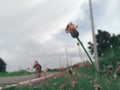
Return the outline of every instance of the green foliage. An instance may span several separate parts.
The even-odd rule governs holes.
[[[115,64],[120,60],[120,35],[114,35],[116,34],[111,35],[110,33],[106,31],[98,30],[98,34],[96,35],[97,47],[98,53],[100,64],[100,68],[103,69],[107,67],[109,65],[113,65],[113,69],[114,68],[118,65]],[[93,44],[92,42],[88,42],[89,46],[90,47],[88,47],[92,55],[93,53],[94,55]]]
[[[0,72],[6,72],[6,64],[2,58],[0,58]]]
[[[52,69],[48,68],[48,72],[58,72],[59,70],[59,68]]]
[[[98,44],[97,46],[98,50],[98,56],[102,56],[102,54],[104,54],[106,49],[109,48],[110,48],[111,44],[112,45],[110,41],[111,41],[111,36],[109,32],[98,30],[98,35],[96,35],[96,39]]]
[[[114,47],[116,48],[110,50],[106,50],[106,55],[100,58],[99,57],[100,68],[102,69],[107,68],[108,65],[112,65],[113,67],[114,72],[116,70],[114,69],[118,66],[118,62],[120,62],[120,47],[118,46]]]
[[[106,54],[106,50],[110,50],[112,47],[114,50],[115,47],[120,45],[120,35],[114,35],[116,34],[111,35],[110,33],[106,31],[98,30],[98,34],[96,36],[97,48],[98,52],[98,56],[100,57],[105,55]],[[90,47],[88,47],[92,55],[94,52],[93,47],[93,43],[92,42],[88,42],[89,46]]]

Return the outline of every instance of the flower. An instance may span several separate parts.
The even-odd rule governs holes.
[[[101,90],[102,87],[98,84],[95,85],[95,90]]]
[[[117,75],[115,73],[113,76],[114,79],[117,79]]]
[[[74,87],[77,85],[77,81],[75,80],[73,80],[71,84],[72,84],[73,88]]]
[[[65,89],[65,83],[62,83],[60,86],[61,89]]]
[[[75,26],[71,21],[66,27],[66,29],[65,29],[67,33],[70,33],[74,31],[72,30],[76,30],[77,26]]]
[[[112,69],[114,67],[112,65],[108,65],[107,67],[108,69]]]
[[[68,33],[71,33],[71,36],[74,38],[78,38],[79,34],[80,33],[76,30],[78,26],[79,25],[76,26],[72,23],[70,22],[66,27],[65,31]]]
[[[53,86],[56,86],[57,84],[58,83],[53,83]]]
[[[79,76],[79,73],[75,72],[72,74],[75,76]]]

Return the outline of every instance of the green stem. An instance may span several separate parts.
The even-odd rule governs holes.
[[[96,73],[99,78],[100,81],[103,86],[107,87],[108,90],[109,88],[100,76],[95,65],[87,51],[82,43],[78,37],[77,38],[77,39],[81,45],[83,49],[87,55],[90,61],[96,70]]]
[[[84,46],[78,37],[77,38],[77,39],[81,45],[83,49],[87,55],[90,61],[94,67],[95,67],[94,63],[91,58]]]

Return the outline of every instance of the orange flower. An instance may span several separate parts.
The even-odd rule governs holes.
[[[67,33],[70,33],[74,30],[76,30],[77,26],[76,26],[72,23],[70,22],[66,27],[66,29],[65,29]]]

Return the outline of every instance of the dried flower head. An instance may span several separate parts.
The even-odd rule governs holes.
[[[67,33],[70,33],[74,31],[74,29],[75,31],[78,26],[75,26],[71,21],[66,27],[66,29],[65,29]]]
[[[108,69],[112,69],[114,67],[112,65],[108,65],[107,67]]]
[[[76,87],[77,83],[76,79],[75,81],[74,79],[71,83],[73,87]]]
[[[79,76],[79,73],[75,72],[72,74],[75,76]]]
[[[95,90],[101,90],[102,88],[99,84],[95,84],[97,85],[93,85],[95,86]]]
[[[60,85],[60,89],[65,89],[65,83],[63,83]]]

